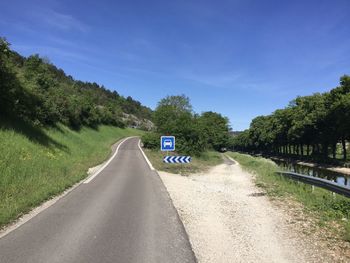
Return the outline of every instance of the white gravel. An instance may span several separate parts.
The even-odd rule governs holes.
[[[252,180],[252,175],[242,170],[238,164],[231,165],[222,164],[215,167],[205,174],[199,174],[186,177],[163,172],[159,172],[160,176],[169,192],[174,204],[177,209],[187,231],[194,251],[199,262],[218,262],[309,262],[313,261],[306,252],[307,244],[294,233],[290,226],[285,222],[283,212],[273,206],[254,184]]]

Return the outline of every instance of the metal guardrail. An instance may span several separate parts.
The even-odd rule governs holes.
[[[350,188],[345,187],[338,184],[334,182],[320,178],[314,177],[309,176],[291,172],[285,172],[279,171],[281,172],[276,172],[277,174],[285,176],[295,180],[315,186],[320,187],[333,192],[350,198]]]

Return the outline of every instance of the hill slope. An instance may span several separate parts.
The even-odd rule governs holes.
[[[102,162],[109,154],[111,150],[110,146],[123,137],[134,135],[139,135],[143,132],[135,129],[124,129],[116,127],[103,125],[96,129],[84,127],[78,131],[73,130],[63,125],[59,125],[55,128],[36,129],[20,122],[15,128],[3,124],[0,128],[0,221],[0,227],[14,219],[38,205],[43,201],[63,191],[67,188],[85,177],[88,168]]]
[[[120,127],[124,127],[125,125],[142,127],[142,122],[135,125],[135,121],[129,118],[125,118],[125,114],[136,117],[140,120],[150,120],[152,111],[130,97],[125,98],[121,96],[115,91],[111,91],[95,83],[84,82],[73,79],[73,77],[65,74],[63,70],[58,68],[47,60],[40,57],[36,54],[28,57],[24,57],[9,48],[10,44],[3,38],[0,39],[0,113],[6,115],[12,115],[37,125],[53,125],[57,123],[62,123],[75,129],[79,129],[83,126],[95,127],[100,124],[106,124]]]

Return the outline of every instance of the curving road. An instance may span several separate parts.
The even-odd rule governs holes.
[[[116,156],[100,174],[87,183],[81,185],[29,221],[0,239],[0,263],[16,263],[20,262],[33,263],[45,262],[84,263],[93,262],[100,263],[107,262],[120,263],[135,262],[182,262],[196,262],[186,233],[166,190],[157,173],[151,170],[147,164],[138,146],[139,138],[130,138],[122,143]]]

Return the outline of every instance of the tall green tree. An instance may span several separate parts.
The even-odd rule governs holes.
[[[229,128],[228,119],[224,117],[218,113],[209,111],[202,113],[198,119],[199,123],[205,134],[207,139],[207,144],[214,149],[218,151],[222,149],[222,148],[226,148],[229,142]]]
[[[157,107],[168,106],[174,109],[174,111],[178,114],[180,114],[184,112],[192,113],[193,110],[190,101],[189,97],[188,97],[183,94],[182,95],[172,96],[168,96],[160,100]]]
[[[176,150],[181,153],[198,155],[206,149],[206,137],[199,124],[198,119],[192,112],[192,106],[188,97],[181,95],[179,96],[168,96],[160,101],[154,112],[154,115],[153,119],[156,126],[156,132],[160,135],[171,135],[176,136]]]

